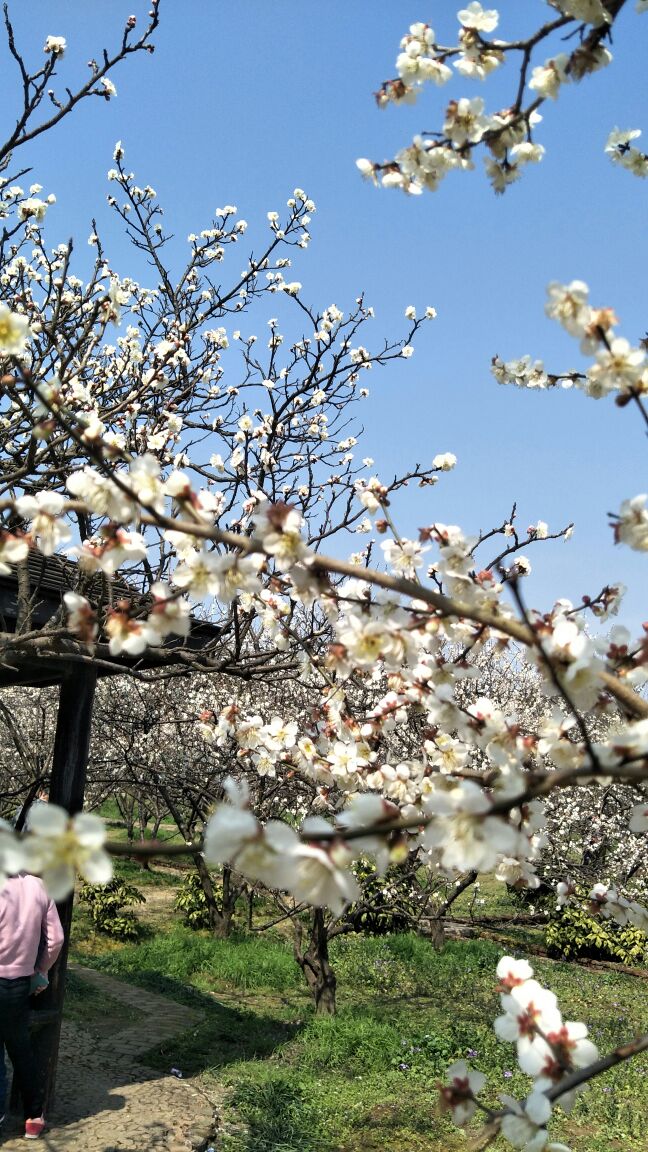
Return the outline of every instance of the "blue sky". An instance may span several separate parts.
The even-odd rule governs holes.
[[[59,129],[20,154],[40,183],[59,198],[49,217],[51,242],[75,236],[80,262],[85,262],[92,215],[103,222],[112,264],[123,275],[133,269],[127,249],[104,204],[115,140],[122,139],[130,168],[157,190],[181,257],[186,234],[206,225],[216,205],[234,202],[250,225],[250,249],[265,236],[267,210],[282,208],[295,185],[303,187],[317,204],[310,249],[296,256],[293,274],[310,304],[348,309],[361,290],[377,312],[375,335],[400,335],[404,307],[435,305],[439,318],[422,333],[413,357],[372,378],[361,455],[372,455],[384,480],[414,460],[427,464],[437,452],[453,451],[460,464],[432,490],[413,491],[394,505],[404,535],[433,520],[460,524],[470,532],[501,522],[517,499],[521,527],[544,518],[553,530],[575,520],[573,541],[532,547],[527,598],[544,609],[559,595],[577,599],[619,578],[631,587],[622,618],[635,628],[644,618],[645,559],[614,546],[606,515],[625,498],[647,489],[644,432],[632,411],[563,391],[537,394],[499,387],[489,373],[490,358],[531,352],[556,371],[580,365],[577,344],[543,316],[545,286],[551,280],[586,279],[595,303],[614,305],[621,322],[619,331],[634,343],[646,332],[646,184],[611,165],[602,148],[613,126],[648,128],[645,46],[648,23],[627,4],[615,34],[613,66],[577,86],[570,86],[547,108],[537,139],[547,147],[547,157],[502,197],[494,197],[481,170],[451,174],[437,193],[414,198],[368,186],[357,174],[355,158],[387,159],[418,130],[439,128],[448,98],[482,94],[490,111],[511,102],[515,79],[509,70],[483,84],[458,78],[444,89],[424,92],[415,108],[377,110],[371,93],[393,73],[399,39],[413,20],[428,20],[446,44],[456,35],[456,4],[380,0],[299,5],[280,0],[163,0],[155,54],[126,62],[113,76],[119,94],[110,104],[89,100]],[[139,1],[17,0],[10,7],[18,39],[31,60],[40,61],[46,34],[66,35],[70,49],[60,67],[61,81],[75,87],[90,57],[115,44],[131,11],[143,22],[148,7]],[[551,13],[542,0],[507,0],[499,6],[502,38],[530,31]],[[5,115],[11,120],[10,62],[2,58]]]

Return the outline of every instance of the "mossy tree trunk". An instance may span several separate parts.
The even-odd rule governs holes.
[[[303,925],[295,918],[293,922],[295,933],[294,955],[302,971],[315,1002],[315,1010],[317,1015],[334,1015],[336,1011],[336,991],[337,979],[330,964],[328,951],[329,933],[323,908],[314,908],[312,914],[307,948],[303,947]]]

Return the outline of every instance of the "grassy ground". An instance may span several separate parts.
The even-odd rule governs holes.
[[[192,1076],[229,1088],[220,1146],[224,1152],[452,1152],[470,1148],[470,1135],[457,1130],[437,1111],[436,1083],[452,1060],[465,1055],[489,1076],[491,1102],[499,1091],[523,1094],[530,1083],[516,1071],[513,1049],[495,1038],[491,1023],[498,1010],[494,970],[502,948],[486,940],[449,942],[440,954],[425,940],[412,935],[375,939],[348,937],[336,941],[331,954],[339,982],[339,1014],[333,1019],[316,1018],[286,938],[276,934],[242,935],[225,942],[182,928],[172,910],[173,883],[168,870],[127,876],[130,882],[141,882],[148,900],[140,915],[149,923],[146,937],[136,945],[122,945],[96,938],[82,910],[76,914],[72,957],[203,1009],[204,1021],[197,1029],[147,1054],[146,1061],[165,1071],[173,1064]],[[570,1118],[553,1121],[551,1133],[579,1152],[646,1152],[645,1118],[648,1113],[648,1059],[647,1054],[607,1074],[579,1099]],[[603,1052],[648,1026],[646,984],[626,974],[593,972],[571,964],[537,961],[538,976],[557,992],[566,1019],[584,1019]],[[85,997],[84,1017],[92,1019],[92,1006]],[[71,1010],[81,993],[72,986]]]

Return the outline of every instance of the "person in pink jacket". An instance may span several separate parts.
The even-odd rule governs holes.
[[[63,943],[63,931],[56,907],[49,898],[41,880],[29,874],[20,873],[7,879],[0,891],[0,1040],[11,1060],[24,1105],[26,1138],[35,1138],[41,1135],[45,1127],[43,1112],[43,1087],[38,1081],[29,1032],[29,997],[32,990],[43,990],[47,982],[43,979],[57,958]],[[0,1100],[0,1113],[4,1110]]]

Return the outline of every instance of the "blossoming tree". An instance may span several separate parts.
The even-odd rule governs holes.
[[[540,163],[546,149],[537,139],[548,101],[556,101],[566,85],[579,83],[613,62],[610,46],[617,21],[628,0],[550,0],[535,5],[533,14],[539,22],[527,37],[504,39],[499,35],[500,13],[475,0],[457,12],[458,29],[455,43],[443,45],[431,24],[414,22],[402,39],[396,61],[397,76],[383,82],[375,95],[379,108],[415,103],[427,86],[443,87],[458,76],[463,81],[483,81],[507,62],[519,66],[511,88],[510,104],[489,114],[482,97],[458,96],[447,103],[441,128],[420,133],[391,159],[380,163],[361,158],[356,163],[364,176],[385,187],[401,189],[412,195],[435,190],[449,172],[473,170],[475,156],[482,152],[488,179],[497,194],[521,178],[526,165]],[[612,129],[605,148],[611,160],[640,176],[648,175],[648,157],[634,142],[642,135],[639,129],[624,131]],[[648,11],[645,0],[636,0],[636,12],[641,15]]]
[[[289,199],[285,219],[269,213],[269,242],[228,290],[215,282],[220,265],[245,228],[230,205],[190,240],[186,271],[174,281],[164,260],[165,230],[153,188],[136,184],[118,144],[111,173],[113,207],[156,272],[150,289],[112,272],[96,229],[97,263],[88,285],[75,281],[69,244],[51,254],[41,236],[48,201],[8,180],[2,191],[6,210],[0,334],[4,394],[3,564],[24,564],[29,550],[73,549],[80,569],[111,578],[119,567],[148,595],[97,606],[81,585],[69,594],[50,631],[26,627],[2,638],[6,652],[53,645],[92,663],[125,651],[134,657],[192,629],[189,597],[221,625],[224,651],[202,666],[258,673],[297,653],[321,689],[297,733],[285,716],[250,718],[234,699],[205,721],[205,738],[218,746],[237,745],[233,773],[200,841],[180,848],[311,905],[341,913],[359,894],[351,865],[356,856],[373,857],[379,871],[413,851],[450,878],[474,870],[533,887],[544,834],[544,798],[560,789],[600,788],[619,782],[638,788],[628,833],[642,837],[648,828],[644,783],[648,775],[647,641],[620,628],[596,639],[586,625],[616,611],[623,588],[610,585],[578,608],[564,599],[533,609],[522,592],[526,564],[511,520],[480,539],[434,518],[411,540],[399,533],[390,497],[407,479],[426,484],[454,465],[452,454],[440,453],[427,470],[412,465],[393,485],[356,466],[346,423],[368,368],[411,352],[411,341],[425,318],[408,305],[406,337],[372,353],[358,338],[370,314],[361,298],[346,315],[336,305],[317,311],[303,302],[301,284],[285,278],[287,249],[306,246],[312,204],[300,189]],[[540,106],[562,87],[608,62],[607,40],[624,0],[554,0],[555,17],[525,42],[491,41],[499,15],[475,2],[459,12],[460,45],[445,49],[426,25],[412,25],[399,58],[399,80],[384,88],[384,99],[411,99],[422,79],[447,80],[452,59],[462,75],[484,77],[508,53],[520,53],[520,83],[511,111],[488,117],[480,100],[452,100],[440,136],[423,137],[388,165],[362,164],[363,172],[412,191],[434,186],[449,167],[467,168],[478,145],[489,147],[491,180],[500,190],[541,154],[532,136]],[[582,1023],[563,1020],[554,995],[537,983],[527,962],[504,958],[499,967],[503,1014],[494,1025],[535,1085],[522,1102],[503,1096],[499,1110],[479,1100],[484,1077],[460,1064],[452,1068],[442,1096],[460,1123],[481,1108],[492,1140],[500,1132],[515,1148],[559,1150],[546,1129],[555,1103],[567,1110],[585,1081],[648,1047],[646,1035],[601,1058]],[[584,373],[548,372],[530,357],[493,364],[497,380],[536,387],[568,382],[635,408],[645,422],[646,350],[620,336],[610,302],[591,303],[584,282],[550,285],[547,312],[577,339],[590,364]],[[70,889],[75,867],[94,880],[111,872],[99,821],[50,808],[35,812],[27,838],[3,830],[0,849],[6,870],[23,863],[40,872],[57,894]],[[481,653],[513,643],[539,675],[538,711],[524,723],[486,695],[467,701],[461,687]],[[262,777],[304,779],[342,795],[344,803],[301,822],[257,818],[241,758]],[[266,295],[297,310],[306,330],[282,346],[280,317],[272,318],[263,344],[242,333],[238,314]],[[333,529],[359,527],[367,518],[381,538],[382,563],[355,552],[348,560],[324,550]],[[622,893],[610,877],[590,890],[599,914],[647,929],[647,908]],[[640,551],[648,550],[647,496],[627,498],[613,519],[617,540]],[[579,33],[577,47],[532,68],[535,49],[570,27]],[[612,157],[643,171],[627,133],[610,141]],[[420,737],[401,760],[394,756],[390,734],[408,724]],[[58,36],[46,44],[48,83],[65,47]],[[381,686],[376,699],[357,706],[353,686],[368,681]],[[234,385],[225,384],[235,343],[243,354]],[[522,536],[529,545],[550,534],[542,521]],[[198,664],[181,646],[159,660]],[[569,875],[557,885],[560,903],[572,898]],[[501,535],[501,547],[483,563],[484,544]],[[613,722],[593,732],[590,719],[599,715]],[[103,74],[99,94],[111,98]]]

